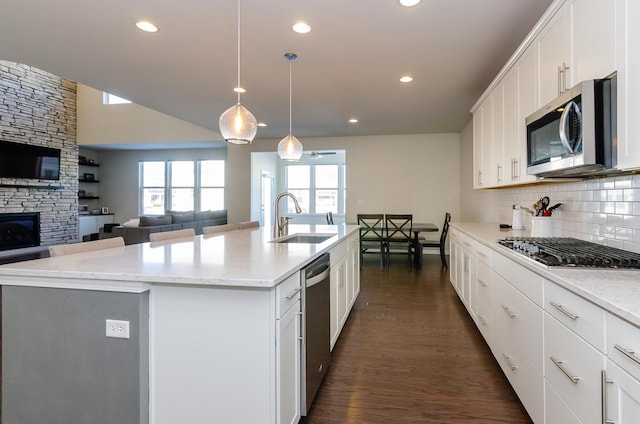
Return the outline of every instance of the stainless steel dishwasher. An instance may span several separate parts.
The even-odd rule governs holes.
[[[301,275],[303,279],[302,304],[302,330],[303,328],[301,355],[301,414],[306,416],[317,393],[329,366],[331,358],[330,345],[330,263],[329,254],[325,253],[305,267]]]

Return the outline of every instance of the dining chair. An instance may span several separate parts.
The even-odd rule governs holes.
[[[446,261],[445,252],[445,244],[448,232],[451,215],[449,212],[446,212],[441,234],[439,240],[421,239],[420,244],[421,242],[422,247],[435,247],[439,248],[441,260],[443,267],[447,268],[448,266]]]
[[[396,253],[407,254],[409,261],[409,268],[412,269],[412,259],[415,250],[412,229],[412,214],[385,214],[385,233],[386,261],[388,267],[390,255]]]
[[[385,270],[385,254],[384,233],[384,229],[383,225],[384,221],[384,214],[357,214],[357,222],[359,226],[360,238],[360,268],[362,268],[363,262],[363,255],[366,253],[378,253],[380,256],[380,264],[381,270]]]
[[[237,228],[236,224],[222,224],[224,225],[219,225],[203,227],[203,234],[211,234],[224,232],[236,230]]]
[[[331,211],[328,211],[326,215],[327,224],[330,225],[334,225],[333,216]]]
[[[153,233],[149,234],[149,238],[150,242],[154,242],[180,238],[195,237],[195,230],[192,228],[170,231]]]
[[[115,237],[104,239],[70,244],[56,245],[48,247],[50,257],[62,256],[73,254],[118,247],[124,247],[125,243],[123,237]]]
[[[247,221],[243,222],[239,222],[237,225],[237,228],[240,229],[252,228],[256,228],[260,227],[260,222],[258,221]]]

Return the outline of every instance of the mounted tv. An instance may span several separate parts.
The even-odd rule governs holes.
[[[59,180],[60,176],[60,149],[51,148],[11,142],[5,141],[0,141],[0,177],[9,178],[39,179],[44,180]]]

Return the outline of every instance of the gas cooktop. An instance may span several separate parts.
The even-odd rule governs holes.
[[[547,266],[585,267],[600,268],[611,268],[640,269],[640,254],[573,238],[547,237],[510,237],[497,241],[502,245],[520,253]]]

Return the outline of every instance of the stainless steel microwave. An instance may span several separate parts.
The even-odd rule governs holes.
[[[611,78],[583,81],[535,113],[526,118],[527,140],[527,173],[543,177],[565,177],[604,174],[616,167],[616,76]]]

